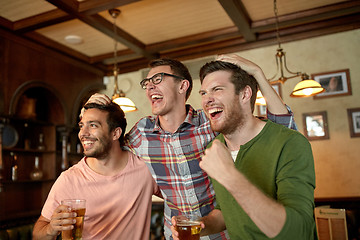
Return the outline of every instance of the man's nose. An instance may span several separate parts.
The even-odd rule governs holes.
[[[89,134],[89,129],[85,126],[84,126],[79,130],[79,134],[78,134],[80,138],[83,136],[88,136]]]
[[[153,89],[155,88],[155,84],[151,81],[149,81],[146,86],[147,91],[148,90]]]
[[[202,96],[202,103],[203,107],[204,107],[209,104],[213,102],[214,102],[214,98],[211,93],[208,93]]]

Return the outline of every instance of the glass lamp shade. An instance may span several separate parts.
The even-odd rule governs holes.
[[[314,80],[302,80],[296,85],[293,91],[290,95],[292,97],[308,97],[316,95],[325,91],[325,90],[319,83]]]
[[[112,101],[121,107],[121,108],[124,112],[125,113],[130,112],[137,111],[137,109],[134,103],[129,98],[125,97],[120,97],[120,96],[115,94],[112,98]]]
[[[260,90],[258,90],[257,93],[256,101],[255,104],[258,105],[266,105],[266,102]]]

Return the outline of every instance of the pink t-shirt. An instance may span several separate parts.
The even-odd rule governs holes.
[[[121,172],[114,176],[105,176],[98,174],[89,168],[84,157],[78,164],[73,166],[61,174],[53,185],[42,210],[42,216],[50,220],[54,210],[60,203],[64,199],[74,198],[86,200],[86,210],[84,223],[83,236],[84,240],[89,239],[93,240],[100,239],[139,239],[148,240],[150,232],[151,204],[152,195],[158,192],[157,186],[144,162],[133,154],[129,152],[129,159],[127,165]]]

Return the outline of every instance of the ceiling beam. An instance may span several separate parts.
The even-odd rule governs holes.
[[[157,52],[164,51],[172,49],[177,49],[186,47],[190,45],[200,45],[206,42],[212,42],[227,39],[232,38],[239,35],[238,29],[234,26],[235,27],[229,27],[217,30],[205,32],[188,36],[161,42],[148,45],[146,48],[152,52]]]
[[[88,16],[82,19],[81,20],[98,30],[105,34],[114,39],[114,38],[119,42],[120,42],[135,52],[142,55],[148,59],[152,59],[156,57],[154,54],[152,54],[145,49],[145,44],[144,44],[131,35],[126,32],[120,28],[116,27],[116,32],[117,32],[116,36],[115,33],[113,29],[113,24],[111,23],[101,16],[97,14],[89,16]]]
[[[78,1],[74,0],[45,0],[48,2],[52,4],[58,8],[68,13],[68,14],[77,13],[78,13],[79,3]]]
[[[128,47],[117,53],[121,73],[140,69],[147,66],[149,60],[158,57],[167,57],[185,60],[222,53],[236,52],[244,50],[276,44],[275,17],[252,22],[241,0],[217,0],[234,23],[233,26],[213,31],[206,32],[155,43],[147,45],[117,26],[115,35],[111,18],[102,17],[99,13],[109,9],[140,1],[138,0],[88,0],[84,1],[74,0],[46,0],[60,9],[50,11],[13,22],[0,17],[0,30],[8,29],[18,36],[22,36],[34,43],[35,42],[48,47],[52,52],[61,53],[78,61],[92,65],[100,70],[111,74],[115,58],[112,52],[90,57],[45,37],[34,30],[72,19],[78,19]],[[281,42],[287,42],[360,28],[360,0],[352,0],[339,3],[279,16]]]
[[[78,11],[84,14],[91,15],[100,12],[108,10],[108,9],[117,8],[121,6],[140,1],[141,0],[101,0],[103,1],[95,0],[89,0],[85,1],[79,2]]]
[[[90,15],[83,14],[78,12],[76,4],[71,0],[46,0],[69,14],[74,16],[85,23],[114,39],[114,38],[119,42],[120,42],[135,52],[145,57],[145,58],[152,59],[156,57],[156,55],[146,51],[145,46],[142,42],[137,39],[120,28],[117,27],[116,31],[118,32],[116,36],[113,30],[113,24],[108,21],[104,18],[98,14]]]
[[[176,49],[180,50],[181,49],[185,49],[190,46],[194,47],[203,45],[205,43],[217,42],[233,38],[239,36],[238,29],[234,26],[235,27],[229,27],[218,30],[211,31],[202,33],[170,40],[152,44],[146,45],[146,49],[150,52],[161,52],[163,53],[169,51],[173,51]],[[137,54],[130,50],[123,50],[118,52],[118,58],[120,62],[122,58],[123,60],[128,58],[132,59],[136,56],[139,57]],[[92,62],[97,62],[108,61],[105,59],[113,58],[113,53],[107,53],[109,54],[104,54],[92,57]]]
[[[360,1],[347,1],[340,3],[331,5],[298,12],[289,14],[283,15],[278,16],[279,20],[279,27],[284,27],[295,26],[301,24],[320,21],[353,14],[360,14]],[[251,27],[254,32],[263,32],[276,29],[275,24],[276,20],[274,16],[273,18],[266,19],[253,22]]]
[[[277,44],[276,31],[264,33],[259,34],[257,41],[248,42],[239,36],[231,39],[195,46],[181,49],[182,50],[167,51],[166,54],[162,53],[161,52],[160,57],[167,57],[177,59],[181,61],[212,55],[231,53],[252,49],[268,46],[275,45]],[[316,23],[309,23],[309,24],[292,28],[281,30],[281,42],[283,43],[306,39],[346,31],[348,31],[360,28],[360,18],[353,16],[347,16],[340,20],[324,21]],[[143,58],[131,61],[131,65],[127,62],[117,64],[121,70],[122,68],[122,73],[135,71],[145,67]],[[276,49],[274,47],[274,55]]]
[[[7,19],[4,19],[6,18],[0,16],[0,26],[7,29],[12,30],[13,30],[13,24],[14,26],[13,22],[12,22]]]
[[[56,9],[47,12],[26,18],[14,22],[14,28],[13,30],[19,33],[23,33],[36,30],[37,29],[42,28],[63,22],[74,19],[75,18],[62,11],[58,9]]]
[[[240,33],[244,38],[247,41],[254,41],[256,40],[256,36],[252,31],[250,26],[251,22],[250,18],[244,6],[240,0],[218,0],[219,2],[227,13],[228,15],[237,27]]]

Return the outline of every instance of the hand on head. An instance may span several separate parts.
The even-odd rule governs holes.
[[[254,76],[257,73],[262,71],[260,67],[254,63],[250,61],[235,54],[230,54],[228,55],[218,55],[216,59],[217,61],[221,61],[228,62],[234,64],[238,66],[245,71],[250,75]]]
[[[105,105],[111,103],[111,99],[106,95],[104,94],[96,93],[92,95],[85,104],[85,105],[89,103],[95,103],[101,105]],[[81,119],[85,111],[84,106],[81,110],[80,116],[80,120]]]
[[[88,100],[85,105],[88,103],[95,103],[101,105],[105,105],[111,103],[111,99],[107,96],[104,94],[96,93],[92,95]]]

